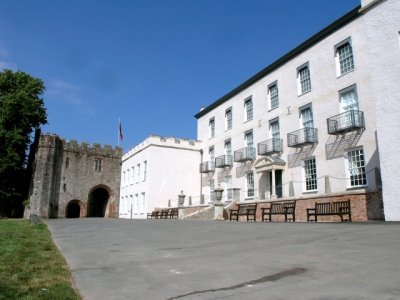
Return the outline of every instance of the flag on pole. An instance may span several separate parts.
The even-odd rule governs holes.
[[[119,139],[122,143],[123,139],[123,137],[122,126],[121,121],[119,118]]]

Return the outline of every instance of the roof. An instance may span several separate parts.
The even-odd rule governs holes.
[[[196,118],[198,119],[236,95],[267,75],[283,65],[292,59],[308,49],[328,36],[346,25],[360,16],[361,14],[359,11],[361,7],[360,5],[355,8],[334,22],[323,29],[301,44],[274,62],[237,87],[195,115]]]

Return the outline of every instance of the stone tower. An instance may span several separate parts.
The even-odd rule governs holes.
[[[67,141],[56,135],[45,134],[40,136],[33,168],[33,175],[29,193],[30,204],[25,211],[25,218],[32,214],[36,214],[43,218],[90,217],[117,217],[118,210],[121,163],[122,149],[118,147],[114,149],[108,145],[102,147],[98,144],[90,145],[86,143],[78,144],[75,140]]]

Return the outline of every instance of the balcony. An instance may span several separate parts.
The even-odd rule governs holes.
[[[207,161],[200,164],[200,173],[210,173],[215,171],[215,163],[212,161]]]
[[[356,130],[365,129],[364,116],[363,112],[356,110],[350,110],[327,119],[328,133],[332,135],[337,135]]]
[[[215,166],[216,168],[220,168],[231,167],[233,164],[233,159],[232,155],[221,155],[223,156],[216,157],[215,160]]]
[[[251,147],[247,147],[240,149],[241,150],[234,151],[234,161],[237,162],[242,162],[251,161],[255,159],[255,148]]]
[[[304,128],[287,134],[288,143],[288,147],[295,147],[293,148],[302,147],[308,145],[316,144],[318,142],[318,138],[317,129],[315,128]]]
[[[271,155],[275,153],[279,153],[282,152],[282,143],[283,145],[282,139],[273,138],[263,142],[259,143],[258,144],[258,155],[262,155],[267,156]]]

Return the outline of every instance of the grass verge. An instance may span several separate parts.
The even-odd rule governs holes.
[[[8,299],[81,299],[77,292],[73,289],[71,275],[69,269],[63,257],[53,243],[50,232],[45,224],[30,225],[26,220],[0,220],[0,300]]]

